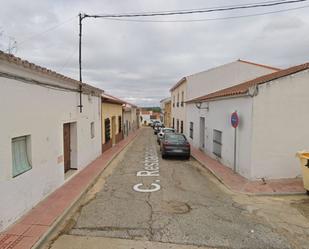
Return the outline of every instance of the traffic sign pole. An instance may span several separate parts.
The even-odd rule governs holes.
[[[238,127],[234,128],[234,172],[236,172],[236,153],[237,139],[236,141],[237,135],[237,128]]]
[[[239,118],[237,112],[238,111],[236,111],[232,113],[231,118],[231,124],[234,129],[234,162],[233,169],[235,173],[236,171],[236,157],[237,141],[237,128],[239,124]]]

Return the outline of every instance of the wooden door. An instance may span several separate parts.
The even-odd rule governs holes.
[[[112,144],[114,145],[116,142],[116,119],[114,115],[112,118]]]
[[[64,158],[64,172],[67,172],[71,167],[71,151],[70,140],[71,142],[70,133],[70,123],[67,123],[63,125],[63,140]]]
[[[200,117],[200,149],[204,149],[205,147],[205,119],[204,117]]]

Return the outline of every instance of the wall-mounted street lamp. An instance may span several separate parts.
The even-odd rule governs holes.
[[[209,103],[208,102],[206,103],[207,105],[203,107],[202,106],[203,102],[196,102],[195,105],[198,109],[204,109],[208,111],[209,111]]]

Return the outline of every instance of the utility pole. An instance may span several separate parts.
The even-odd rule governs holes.
[[[81,12],[80,14],[79,12],[79,95],[80,93],[79,99],[79,104],[78,106],[80,110],[80,113],[82,113],[82,107],[83,109],[82,100],[82,82],[82,73],[81,56],[81,49],[82,31],[82,21],[84,17]]]

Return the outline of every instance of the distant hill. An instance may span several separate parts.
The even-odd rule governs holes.
[[[149,111],[157,112],[161,112],[161,108],[159,107],[142,107],[141,109]]]

